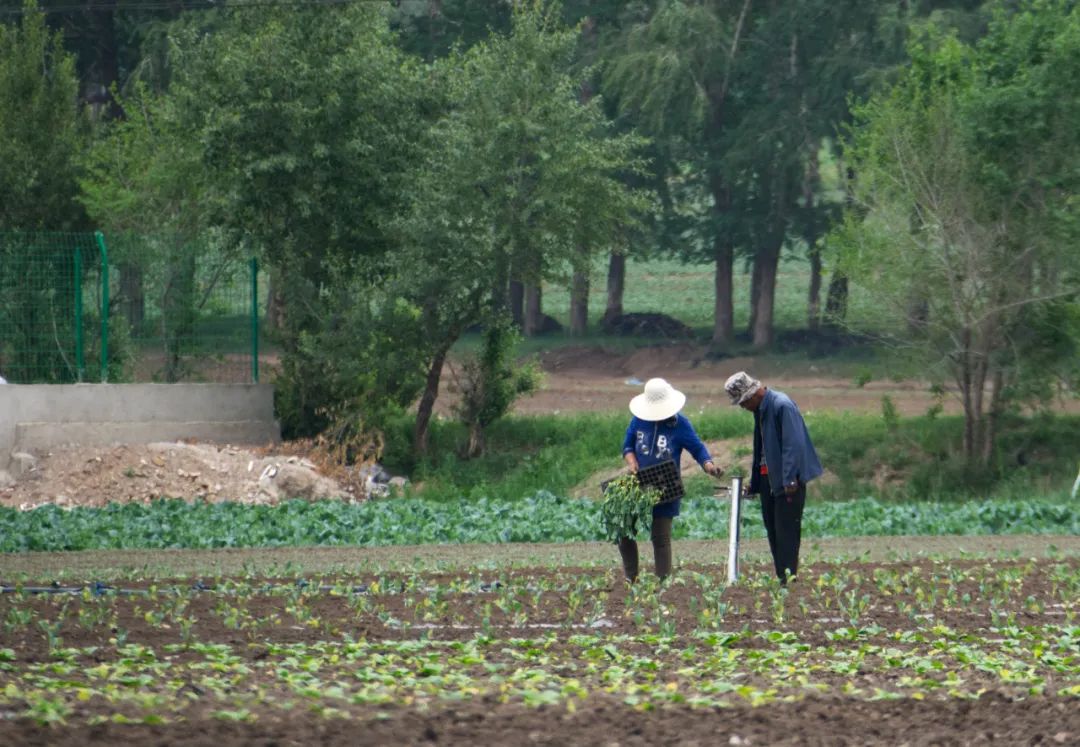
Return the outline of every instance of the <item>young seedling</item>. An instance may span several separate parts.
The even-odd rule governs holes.
[[[653,508],[660,499],[661,493],[654,488],[644,488],[635,475],[629,474],[618,477],[607,484],[600,509],[602,531],[606,540],[616,542],[623,538],[635,538],[639,531],[650,525]]]

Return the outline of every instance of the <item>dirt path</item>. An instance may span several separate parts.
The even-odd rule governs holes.
[[[729,375],[740,370],[745,370],[793,397],[804,412],[823,410],[880,412],[884,394],[890,397],[901,415],[922,415],[937,402],[925,381],[872,381],[859,388],[849,379],[828,376],[818,372],[813,363],[803,363],[798,371],[783,370],[775,361],[746,357],[710,360],[701,346],[686,344],[654,346],[623,352],[594,347],[566,347],[544,352],[539,358],[546,378],[539,392],[518,402],[514,411],[520,414],[554,414],[585,411],[624,411],[632,395],[640,393],[643,381],[655,376],[664,377],[688,396],[687,410],[691,412],[729,406],[721,386]],[[946,397],[942,403],[946,412],[959,412],[959,403],[952,397]],[[453,395],[452,388],[442,405],[447,406]]]

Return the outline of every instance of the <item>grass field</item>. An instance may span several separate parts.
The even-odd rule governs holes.
[[[667,314],[704,333],[711,332],[714,312],[714,264],[690,264],[668,259],[641,259],[628,258],[624,302],[625,312],[655,312]],[[808,262],[800,257],[790,256],[782,260],[778,276],[775,310],[775,322],[778,329],[801,329],[807,327],[807,304],[810,274]],[[853,285],[850,290],[848,322],[853,330],[868,333],[892,330],[894,323],[866,289]],[[734,311],[736,329],[745,329],[749,318],[750,269],[736,262]],[[590,324],[596,325],[606,309],[606,257],[591,272],[589,302]],[[569,293],[565,285],[549,284],[544,287],[544,311],[566,325],[568,321]],[[828,281],[826,277],[822,295],[822,305]]]
[[[1064,416],[1009,420],[1000,440],[1000,458],[994,469],[973,474],[960,457],[962,422],[958,417],[932,416],[892,419],[883,415],[821,412],[806,415],[814,442],[831,476],[814,487],[819,497],[849,499],[872,495],[880,498],[941,499],[1053,493],[1070,487],[1076,474],[1075,444],[1080,442],[1080,417]],[[424,497],[449,500],[485,495],[509,500],[532,495],[540,488],[561,496],[598,472],[616,467],[627,420],[623,414],[587,414],[506,418],[491,427],[489,452],[483,458],[464,461],[459,455],[466,436],[462,426],[446,420],[433,425],[431,457],[417,464],[410,458],[410,420],[406,419],[389,435],[386,464],[422,483]],[[729,409],[692,414],[694,425],[703,440],[744,439],[723,467],[745,469],[752,435],[753,420]],[[691,471],[687,477],[701,485],[708,481]]]

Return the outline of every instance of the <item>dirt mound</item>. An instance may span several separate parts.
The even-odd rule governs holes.
[[[659,313],[630,313],[603,319],[601,323],[601,330],[606,334],[622,336],[653,337],[672,339],[681,339],[693,337],[693,329],[680,321],[667,315]]]
[[[600,347],[588,346],[568,346],[543,351],[539,356],[540,365],[546,373],[568,376],[623,376],[630,372],[626,367],[626,354],[622,352]]]
[[[325,474],[313,461],[302,455],[280,451],[191,443],[168,442],[142,445],[120,445],[109,447],[72,447],[39,454],[14,484],[0,490],[0,506],[28,509],[50,503],[62,506],[103,506],[110,502],[147,502],[162,497],[215,502],[230,500],[247,503],[273,504],[288,498],[320,499],[329,498],[359,499],[364,496],[354,485],[344,484]]]

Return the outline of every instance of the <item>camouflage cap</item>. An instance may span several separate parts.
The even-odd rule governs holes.
[[[728,378],[724,386],[726,392],[731,400],[732,405],[739,405],[743,403],[755,394],[762,386],[761,382],[751,377],[744,371],[739,371]]]

